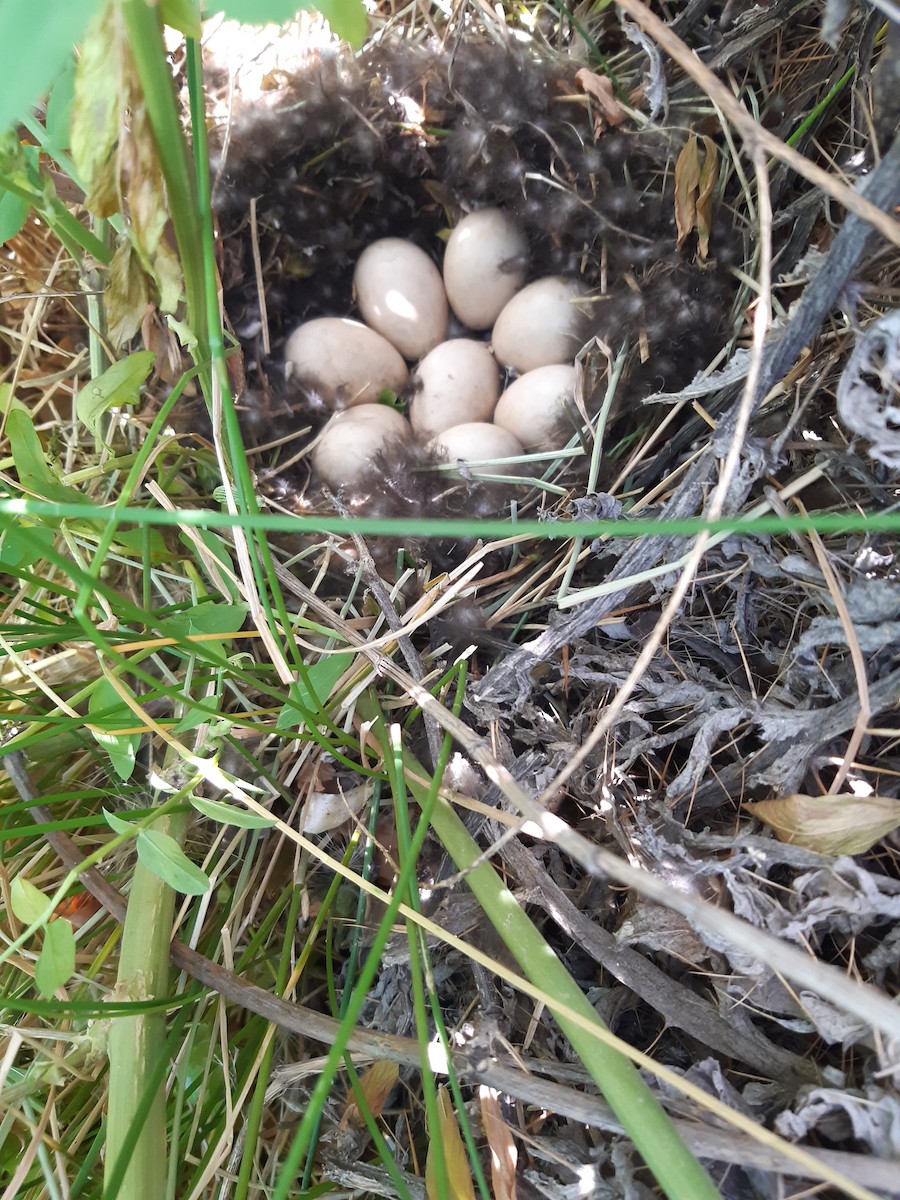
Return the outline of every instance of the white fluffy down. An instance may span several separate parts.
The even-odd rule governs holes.
[[[535,281],[513,296],[500,314],[493,328],[492,347],[498,361],[522,374],[542,366],[573,361],[581,346],[584,315],[577,302],[582,293],[576,281],[554,276]]]
[[[575,384],[575,365],[557,364],[537,368],[521,376],[509,386],[500,398],[494,414],[494,422],[513,433],[528,450],[555,450],[565,445],[572,431],[570,423],[566,421],[566,409],[573,401]]]
[[[440,272],[429,256],[413,243],[397,238],[384,238],[371,243],[360,256],[354,273],[354,288],[360,311],[366,323],[386,338],[406,359],[413,360],[424,356],[445,338],[448,319],[448,304]]]
[[[507,430],[489,423],[469,422],[445,430],[432,440],[431,447],[452,463],[462,459],[468,464],[518,456],[523,453],[523,446],[514,435]],[[470,467],[473,475],[514,474],[519,472],[516,465],[498,469],[490,464],[482,467]]]
[[[425,439],[453,426],[468,422],[484,422],[490,420],[499,397],[499,369],[491,353],[483,343],[465,339],[453,339],[439,345],[422,360],[416,371],[418,390],[411,406],[410,419],[414,432]]]
[[[332,418],[325,427],[312,454],[313,465],[321,478],[330,487],[336,489],[354,485],[368,469],[377,453],[393,440],[408,441],[411,435],[410,426],[401,414],[382,404],[362,404],[348,409]]]
[[[483,330],[491,327],[504,307],[524,282],[528,248],[524,233],[513,218],[497,208],[483,208],[463,218],[452,232],[446,246],[443,267],[444,283],[452,310],[463,324],[472,330]]]
[[[333,406],[342,407],[375,402],[384,390],[399,392],[405,387],[409,375],[401,354],[381,335],[359,322],[341,318],[318,318],[302,324],[289,337],[285,346],[285,359],[292,375],[312,382]]]

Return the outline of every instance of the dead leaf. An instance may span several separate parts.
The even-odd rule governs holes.
[[[370,1115],[376,1118],[380,1116],[390,1094],[396,1085],[399,1077],[399,1065],[394,1062],[384,1060],[375,1063],[362,1074],[359,1081]],[[363,1127],[366,1122],[352,1092],[347,1100],[340,1121],[340,1128],[355,1127]]]
[[[482,1086],[478,1089],[483,1127],[490,1151],[493,1192],[494,1200],[516,1200],[516,1179],[517,1149],[510,1128],[503,1118],[496,1090]]]
[[[435,1141],[439,1139],[444,1152],[448,1191],[451,1200],[476,1200],[467,1155],[449,1094],[443,1086],[438,1089],[439,1130],[429,1130],[429,1149],[426,1164],[425,1183],[428,1200],[439,1200],[434,1153],[432,1147]]]
[[[900,825],[900,801],[889,797],[875,796],[828,795],[813,797],[798,793],[779,799],[748,803],[744,806],[749,812],[771,828],[778,840],[830,855],[851,855],[864,853]]]
[[[147,277],[130,240],[126,238],[121,241],[117,247],[109,268],[105,301],[108,325],[108,335],[112,344],[117,347],[130,340],[141,326],[149,306],[149,290]]]
[[[116,150],[120,127],[120,103],[119,84],[120,42],[117,22],[109,6],[95,17],[89,26],[83,42],[75,76],[71,132],[71,154],[87,193],[85,204],[89,211],[100,217],[108,217],[119,208],[118,174],[116,164]]]
[[[698,258],[700,262],[707,262],[709,253],[709,240],[712,222],[712,208],[713,196],[718,178],[718,167],[719,161],[718,150],[711,138],[703,136],[705,156],[698,183],[698,194],[696,204],[696,222],[698,234]]]
[[[677,247],[681,246],[695,226],[697,193],[701,174],[700,168],[698,140],[695,136],[690,136],[679,154],[675,167],[675,194],[674,198],[677,233]]]
[[[575,79],[582,90],[593,98],[599,110],[595,115],[594,134],[596,138],[608,127],[618,125],[624,120],[626,115],[624,110],[615,98],[612,83],[608,77],[599,75],[586,68],[581,68],[576,74]]]

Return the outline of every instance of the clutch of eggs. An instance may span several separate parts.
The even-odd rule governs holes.
[[[449,235],[441,272],[426,251],[402,238],[381,238],[362,251],[354,274],[354,296],[363,321],[326,316],[303,323],[290,337],[285,346],[286,373],[317,392],[334,411],[315,444],[311,461],[319,477],[331,488],[351,487],[389,443],[418,439],[450,461],[474,464],[473,476],[488,472],[485,462],[563,447],[579,423],[573,405],[575,382],[574,358],[586,338],[587,322],[578,282],[561,277],[540,278],[524,287],[529,251],[519,224],[498,208],[482,208],[463,218]],[[409,420],[381,400],[409,391],[412,395]],[[450,314],[467,332],[492,331],[490,345],[476,337],[449,336]],[[501,393],[501,367],[519,376]],[[512,464],[502,472],[516,473]],[[410,375],[407,363],[417,363]]]

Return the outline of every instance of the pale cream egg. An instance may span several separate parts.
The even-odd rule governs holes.
[[[500,398],[494,414],[494,422],[514,434],[527,450],[556,450],[565,445],[573,431],[573,423],[568,414],[575,412],[573,403],[576,373],[574,365],[556,364],[537,368],[522,375],[507,388]]]
[[[431,448],[451,463],[463,460],[473,476],[518,474],[521,470],[520,464],[494,465],[494,460],[516,457],[523,453],[523,446],[514,435],[507,430],[490,423],[478,422],[467,422],[443,431],[432,440]]]
[[[405,387],[408,379],[407,367],[401,355],[385,338],[360,322],[341,318],[318,318],[300,325],[287,340],[284,353],[289,376],[319,390],[328,403],[335,409],[377,401],[381,393],[388,390],[398,393]]]
[[[490,421],[500,393],[499,367],[485,344],[470,339],[451,339],[435,347],[420,363],[412,378],[416,389],[410,411],[410,420],[415,433],[425,439],[451,427],[468,422]]]
[[[494,354],[498,361],[522,374],[542,366],[573,361],[584,342],[586,319],[580,300],[583,292],[577,282],[556,275],[538,280],[519,291],[505,306],[494,325],[491,342]]]
[[[378,453],[394,441],[409,441],[411,436],[410,426],[403,416],[394,409],[378,404],[362,404],[347,409],[333,417],[324,428],[312,454],[312,463],[320,478],[332,489],[354,486],[370,469]]]
[[[362,253],[357,263],[354,276],[354,291],[361,315],[368,325],[386,338],[408,360],[420,359],[443,340],[446,334],[449,312],[441,274],[429,256],[413,243],[397,238],[385,238],[372,243]]]
[[[464,217],[453,230],[447,242],[443,264],[444,283],[451,308],[462,324],[473,330],[483,330],[491,327],[506,304],[523,285],[527,264],[527,242],[519,225],[512,217],[497,208],[483,208]]]

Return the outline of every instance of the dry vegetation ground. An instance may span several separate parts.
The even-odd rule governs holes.
[[[435,88],[461,43],[488,47],[498,62],[525,37],[564,93],[578,67],[603,73],[585,37],[606,53],[621,85],[625,129],[664,136],[670,161],[654,168],[684,232],[679,261],[701,258],[704,225],[726,227],[713,339],[679,335],[708,351],[704,378],[654,394],[646,312],[620,347],[593,341],[579,359],[590,424],[576,456],[542,460],[518,514],[551,523],[554,539],[497,527],[439,562],[419,540],[404,559],[394,538],[279,528],[261,575],[243,569],[241,532],[127,526],[99,564],[99,527],[72,518],[25,525],[40,552],[5,552],[2,689],[18,794],[6,787],[2,870],[6,944],[23,932],[10,889],[23,876],[49,896],[85,856],[98,854],[64,911],[79,927],[75,968],[42,1002],[33,980],[41,936],[18,945],[2,966],[7,1008],[2,1034],[4,1196],[99,1196],[105,1066],[92,1003],[138,998],[123,986],[119,926],[135,868],[130,837],[113,846],[104,808],[146,819],[169,798],[163,821],[216,886],[204,896],[179,896],[162,1054],[171,1196],[257,1196],[274,1187],[347,1005],[357,997],[353,1060],[394,1065],[363,1076],[368,1125],[342,1071],[328,1091],[304,1185],[331,1180],[340,1194],[425,1195],[425,1159],[443,1139],[451,1196],[471,1186],[439,1093],[427,1127],[419,1045],[444,1023],[473,1140],[494,1197],[651,1197],[660,1189],[595,1086],[596,1070],[560,1031],[540,966],[522,964],[458,856],[476,844],[610,1030],[640,1055],[647,1081],[725,1197],[900,1194],[897,1007],[900,635],[896,466],[900,457],[899,28],[878,8],[799,3],[644,5],[630,0],[617,11],[411,7],[375,17],[368,55],[431,56]],[[3,444],[6,495],[65,501],[47,482],[78,490],[94,505],[113,504],[186,360],[158,312],[146,306],[131,343],[156,355],[147,388],[95,437],[76,416],[74,397],[93,372],[88,327],[102,327],[102,271],[76,267],[46,223],[32,220],[4,249],[1,393],[29,413],[53,471],[28,475]],[[285,304],[324,286],[320,261],[287,302],[264,196],[245,175],[264,154],[246,147],[249,109],[294,101],[297,71],[317,71],[314,51],[267,39],[235,71],[234,48],[210,52],[208,111],[240,186],[217,202],[225,226],[251,191],[261,216],[222,236],[227,315],[238,333],[264,264],[276,346]],[[231,362],[264,513],[334,516],[294,459],[306,443],[265,391],[254,332]],[[220,505],[221,429],[189,395],[162,428],[131,495],[135,504],[176,512]],[[438,822],[411,864],[407,822],[427,800],[446,730],[454,739],[443,783],[473,842],[443,842]],[[416,219],[439,226],[446,215],[441,139],[459,112],[425,112],[415,167],[437,201]],[[417,876],[419,910],[387,937],[368,991],[354,989],[402,863]],[[247,830],[171,804],[171,795],[261,808],[278,822]],[[87,576],[95,589],[89,611],[109,653],[105,660],[72,616]],[[316,828],[312,815],[345,794],[360,816]],[[358,117],[390,146],[396,120],[372,109]],[[594,122],[596,98],[571,91],[571,122]],[[709,197],[683,155],[686,145],[714,172]],[[299,181],[322,191],[337,167],[315,165]],[[659,521],[725,519],[706,534]],[[298,684],[289,643],[301,646],[311,676]],[[651,296],[659,278],[644,266],[631,282]],[[211,596],[224,624],[190,615]],[[559,190],[582,197],[584,180],[560,176]],[[368,96],[365,69],[346,86]]]

